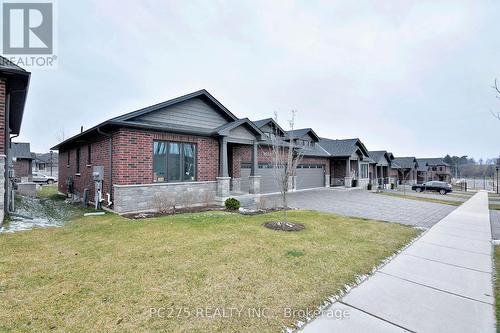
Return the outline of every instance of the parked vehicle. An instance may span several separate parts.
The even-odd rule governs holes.
[[[434,191],[438,192],[443,195],[448,194],[446,193],[452,192],[452,185],[448,183],[440,181],[429,181],[421,184],[417,184],[412,186],[412,190],[415,190],[416,192],[429,191]]]
[[[56,178],[51,176],[49,176],[39,173],[32,173],[32,180],[33,182],[37,182],[49,184],[52,184],[56,182]]]

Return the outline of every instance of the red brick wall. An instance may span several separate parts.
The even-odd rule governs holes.
[[[0,154],[6,155],[5,144],[6,122],[6,82],[5,80],[0,78]]]
[[[31,164],[31,160],[23,159],[18,159],[13,163],[14,165],[14,169],[15,177],[17,178],[24,177],[28,177],[32,175]]]
[[[219,145],[218,140],[208,137],[155,132],[130,129],[120,129],[113,135],[113,166],[114,184],[149,184],[153,183],[153,141],[159,140],[194,143],[197,147],[197,173],[196,177],[198,181],[214,181],[218,175],[219,151]]]
[[[86,143],[82,143],[80,147],[80,173],[77,174],[76,162],[77,146],[66,149],[59,149],[58,160],[58,187],[60,192],[67,193],[67,186],[66,181],[70,175],[73,177],[74,187],[76,192],[82,195],[85,188],[89,188],[89,195],[91,200],[93,200],[95,191],[93,177],[92,179],[93,166],[104,166],[104,178],[103,185],[104,193],[109,192],[109,139],[104,136],[97,136],[94,140]],[[91,163],[88,165],[88,145],[91,145]],[[67,154],[70,153],[70,164],[67,163]]]

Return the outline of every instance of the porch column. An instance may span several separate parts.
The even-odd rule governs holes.
[[[252,160],[251,171],[250,175],[253,176],[255,176],[258,168],[258,146],[257,142],[254,142],[252,152]]]
[[[258,143],[255,141],[252,148],[252,158],[251,171],[249,179],[250,186],[249,187],[249,193],[252,194],[259,194],[260,192],[260,187],[261,177],[260,175],[256,175],[258,168]]]
[[[346,162],[346,169],[344,181],[344,186],[347,187],[352,187],[352,183],[351,168],[350,158],[348,158]]]
[[[220,140],[219,151],[220,149],[219,173],[219,177],[217,177],[216,194],[217,199],[223,204],[223,202],[230,194],[230,179],[228,172],[228,165],[227,142],[227,138],[223,136]]]
[[[219,144],[220,154],[219,175],[221,177],[229,177],[228,170],[228,163],[227,142],[227,138],[223,136],[220,140],[220,146]]]
[[[379,185],[378,174],[378,166],[375,164],[374,176],[377,187]]]

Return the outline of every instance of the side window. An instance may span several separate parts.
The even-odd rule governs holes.
[[[80,172],[80,148],[77,148],[76,151],[76,173],[79,174]]]

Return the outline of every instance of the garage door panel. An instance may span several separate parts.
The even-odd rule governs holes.
[[[323,166],[313,165],[302,165],[297,169],[296,188],[301,189],[324,187],[324,170]],[[256,174],[261,176],[261,193],[272,193],[279,192],[279,187],[275,178],[273,169],[265,165],[261,165],[260,164]],[[249,178],[251,169],[248,167],[241,167],[241,188],[242,192],[248,193],[249,189]]]
[[[272,193],[279,192],[279,187],[275,178],[273,169],[266,166],[260,165],[257,171],[257,175],[261,176],[261,180],[260,187],[261,193]],[[241,191],[247,193],[248,193],[250,183],[249,178],[251,170],[249,167],[242,167],[240,172],[241,176]]]
[[[297,168],[296,176],[297,174],[296,183],[296,188],[299,189],[316,188],[324,186],[324,168],[320,166],[311,165],[313,166],[304,165]]]

